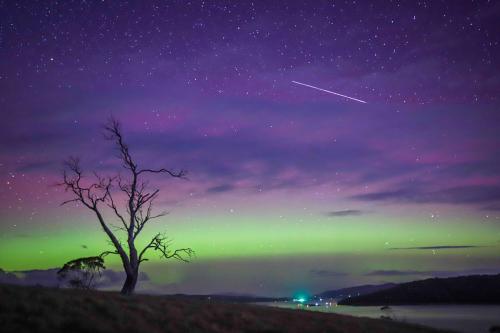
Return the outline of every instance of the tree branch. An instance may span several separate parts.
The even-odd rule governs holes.
[[[178,172],[174,172],[164,168],[160,168],[162,169],[155,169],[157,170],[151,169],[143,169],[138,172],[138,174],[147,173],[166,173],[173,177],[187,179],[186,177],[187,175],[187,171],[185,170],[181,170]]]
[[[99,257],[104,258],[105,256],[114,254],[119,255],[118,251],[114,250],[116,251],[105,251],[100,254]]]
[[[143,257],[149,249],[160,252],[160,258],[168,259],[173,258],[185,262],[190,262],[195,255],[195,251],[190,248],[184,248],[173,250],[173,251],[169,249],[172,241],[158,232],[144,248],[140,253],[139,258],[139,262],[145,261],[149,260]]]

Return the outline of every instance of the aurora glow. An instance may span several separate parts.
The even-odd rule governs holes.
[[[85,170],[114,171],[117,166],[111,145],[102,138],[100,127],[110,113],[122,121],[127,141],[143,166],[189,170],[189,182],[154,176],[150,179],[163,189],[157,208],[171,213],[147,229],[141,242],[156,231],[168,231],[177,246],[192,246],[198,256],[190,265],[153,259],[143,267],[152,280],[139,287],[148,291],[197,293],[230,292],[288,296],[301,289],[305,294],[353,285],[482,272],[498,272],[500,265],[500,103],[499,34],[496,26],[500,4],[486,1],[390,4],[319,1],[299,3],[239,2],[188,3],[183,1],[131,4],[124,2],[5,2],[0,3],[0,109],[3,124],[0,136],[0,269],[11,271],[54,268],[77,256],[94,255],[108,248],[107,240],[90,213],[78,206],[59,206],[68,196],[54,185],[60,180],[62,160],[71,155],[80,155]],[[291,81],[306,82],[369,102],[365,105],[296,85]],[[119,270],[117,258],[109,259],[108,266]]]

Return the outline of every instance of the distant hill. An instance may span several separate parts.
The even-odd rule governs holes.
[[[367,294],[387,289],[394,287],[397,284],[393,283],[385,283],[387,284],[375,285],[364,285],[334,290],[325,291],[321,293],[316,295],[317,297],[326,298],[342,299],[350,297],[358,296]]]
[[[498,275],[477,275],[446,278],[434,278],[399,284],[391,288],[364,295],[348,298],[343,300],[338,304],[347,305],[381,305],[426,304],[441,304],[445,303],[452,304],[500,304],[500,274]]]
[[[274,333],[334,332],[339,333],[371,333],[375,332],[396,333],[436,333],[444,331],[388,320],[360,318],[335,314],[291,309],[283,309],[256,305],[228,303],[219,301],[194,299],[186,297],[139,295],[125,297],[115,292],[89,291],[7,285],[0,284],[0,325],[2,333],[38,333],[45,332],[56,333],[61,332],[81,333],[92,332],[96,333],[119,332],[177,333],[184,332],[228,333],[232,332],[249,333],[265,332]]]
[[[279,302],[291,300],[288,298],[278,298],[258,296],[253,295],[237,294],[228,293],[226,294],[214,294],[198,295],[176,294],[171,296],[193,299],[204,300],[220,301],[236,303],[248,303],[271,302]]]

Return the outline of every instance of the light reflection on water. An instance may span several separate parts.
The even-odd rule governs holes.
[[[500,325],[500,305],[412,305],[410,306],[391,306],[388,310],[383,310],[378,306],[335,306],[329,307],[321,306],[308,308],[304,306],[302,308],[306,310],[326,312],[330,312],[348,315],[375,318],[379,318],[383,315],[395,320],[424,325],[431,327],[452,330],[465,333],[487,333],[492,325]],[[273,303],[259,303],[263,305],[287,308],[297,308],[297,304],[281,302],[275,302]]]

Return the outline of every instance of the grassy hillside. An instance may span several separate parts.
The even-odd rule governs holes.
[[[368,319],[314,312],[282,309],[253,305],[224,303],[183,297],[155,296],[138,295],[131,297],[124,297],[116,293],[109,292],[64,290],[6,285],[0,285],[0,331],[5,332],[70,332],[74,333],[83,332],[97,333],[102,332],[236,332],[345,332],[353,333],[364,332],[374,333],[379,332],[389,333],[418,332],[422,333],[443,332],[435,330],[383,320]]]
[[[435,278],[399,284],[391,288],[364,295],[348,298],[343,300],[338,304],[347,305],[392,305],[417,304],[500,304],[500,275],[474,275],[449,278]]]

